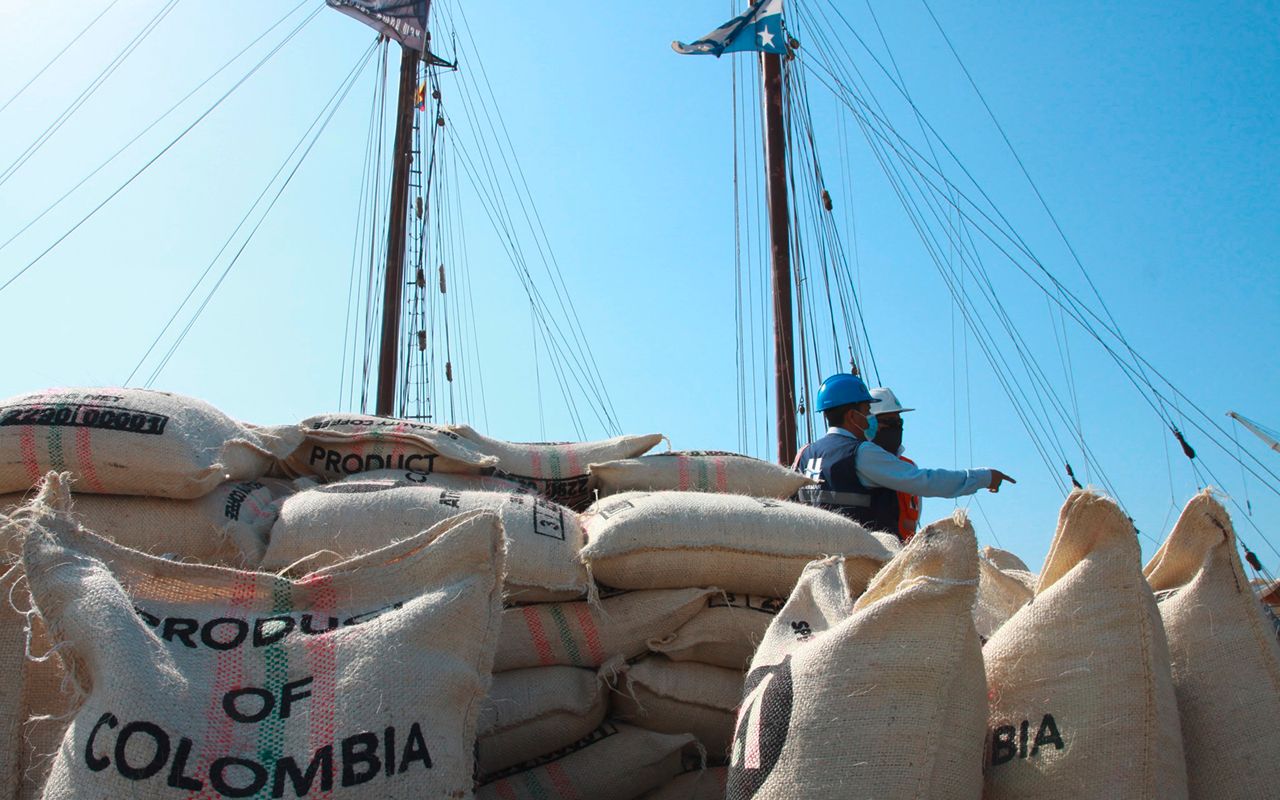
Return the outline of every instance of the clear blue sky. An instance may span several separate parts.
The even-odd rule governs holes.
[[[932,6],[1134,346],[1215,417],[1231,409],[1280,425],[1280,381],[1274,366],[1280,335],[1280,159],[1274,98],[1280,95],[1280,11],[1260,2],[970,3],[936,0]],[[662,2],[644,7],[571,1],[549,7],[476,0],[465,6],[506,123],[625,430],[665,432],[680,449],[736,448],[729,59],[677,57],[667,43],[698,36],[728,18],[728,2]],[[328,11],[143,176],[0,295],[9,342],[0,374],[0,397],[47,385],[119,384],[373,35],[348,17]],[[337,401],[348,273],[372,80],[366,73],[156,386],[198,396],[245,420],[276,424],[334,408]],[[979,498],[978,533],[1038,564],[1047,550],[1061,496],[984,363],[952,332],[950,300],[880,174],[849,139],[852,197],[837,191],[837,205],[854,210],[866,320],[882,373],[910,405],[907,451],[927,466],[997,466],[1020,479],[1007,493]],[[0,186],[1,243],[293,4],[181,0],[162,25],[24,167]],[[1003,144],[917,2],[873,4],[917,103],[1054,272],[1078,287],[1078,277]],[[1146,404],[1081,334],[1071,334],[1072,361],[1085,434],[1143,532],[1146,555],[1197,482]],[[494,436],[541,439],[527,303],[478,206],[464,206],[488,415],[477,423]],[[163,4],[162,0],[121,0],[88,35],[0,115],[0,170],[9,165]],[[108,3],[11,0],[0,5],[0,105]],[[213,101],[211,87],[0,254],[0,283],[25,266]],[[1192,441],[1235,497],[1252,499],[1255,523],[1268,534],[1280,527],[1280,501],[1196,436]],[[1010,276],[1001,296],[1039,341],[1051,343],[1044,298]],[[546,436],[571,439],[574,430],[546,391]],[[1250,525],[1236,526],[1274,571],[1280,560]],[[837,2],[859,26],[868,20],[865,5]],[[1259,451],[1243,431],[1241,442],[1280,472],[1280,457]],[[946,514],[951,501],[930,501],[925,517]],[[1045,371],[1062,375],[1055,352]]]

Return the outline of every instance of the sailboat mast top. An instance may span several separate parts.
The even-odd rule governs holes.
[[[764,143],[767,172],[773,296],[777,454],[780,464],[790,466],[796,456],[797,424],[793,337],[792,284],[790,256],[789,205],[787,184],[785,127],[783,109],[781,56],[763,51],[760,55],[762,78],[765,128]]]
[[[383,297],[376,414],[383,416],[394,416],[398,374],[401,310],[403,290],[409,182],[413,156],[412,133],[414,108],[418,82],[418,67],[422,53],[410,47],[402,47],[396,123],[393,150],[393,173],[389,207],[387,258]]]

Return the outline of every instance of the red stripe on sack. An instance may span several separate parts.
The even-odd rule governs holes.
[[[716,487],[717,491],[722,493],[727,491],[727,461],[723,458],[716,458],[714,461],[716,472]]]
[[[219,651],[216,659],[214,679],[206,715],[206,734],[200,742],[200,752],[194,771],[189,774],[202,775],[207,774],[211,763],[218,758],[232,753],[236,739],[235,724],[223,709],[222,700],[225,694],[234,689],[243,688],[245,679],[242,646],[228,650]],[[240,573],[236,577],[227,611],[223,616],[246,619],[257,600],[257,582],[253,573]],[[201,791],[187,795],[188,800],[220,800],[221,795],[207,784]]]
[[[689,491],[690,483],[690,476],[689,471],[690,463],[690,459],[685,456],[681,455],[676,457],[678,469],[678,489],[682,491]]]
[[[509,779],[504,779],[492,785],[496,793],[502,800],[518,800],[518,795],[510,784]]]
[[[541,453],[535,450],[535,451],[531,453],[531,475],[528,477],[539,478],[543,477],[542,472],[542,458]]]
[[[102,483],[97,475],[93,460],[92,435],[92,429],[78,426],[75,430],[75,449],[81,478],[93,493],[106,493],[106,488]]]
[[[325,746],[332,746],[335,741],[335,719],[337,672],[336,645],[334,639],[335,630],[311,636],[305,640],[305,648],[313,678],[312,698],[313,704],[310,711],[309,736],[309,752],[313,752]],[[302,585],[313,591],[311,606],[315,617],[326,617],[319,625],[328,625],[328,618],[336,610],[336,594],[332,586],[332,576],[319,575],[303,580]],[[332,790],[327,790],[315,795],[320,800],[327,800],[332,797]]]
[[[540,616],[536,608],[532,606],[526,606],[521,609],[532,640],[542,665],[554,665],[556,661]]]
[[[545,765],[545,771],[563,800],[580,800],[580,796],[573,785],[572,781],[563,768],[561,764],[555,762]]]
[[[585,474],[586,470],[582,467],[580,455],[577,447],[571,443],[563,446],[562,451],[569,467],[568,474],[572,476],[577,476]]]
[[[594,665],[601,665],[606,660],[598,629],[585,603],[572,603],[579,627],[582,631]]]
[[[37,485],[43,476],[36,454],[34,426],[23,426],[20,433],[19,449],[23,464],[32,486]]]

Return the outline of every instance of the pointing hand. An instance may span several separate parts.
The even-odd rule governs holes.
[[[993,493],[997,493],[1002,482],[1006,482],[1016,485],[1017,481],[1010,476],[996,469],[991,469],[992,477],[988,490]]]

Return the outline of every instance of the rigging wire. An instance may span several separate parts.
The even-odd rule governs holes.
[[[49,126],[36,137],[11,164],[0,173],[0,186],[2,186],[36,154],[43,146],[96,92],[101,86],[149,36],[170,13],[179,0],[169,0],[162,8],[89,84],[86,88],[63,109]]]
[[[67,230],[37,256],[0,285],[0,292],[2,292],[43,259],[81,226],[96,214],[145,172],[206,118],[299,32],[311,20],[322,10],[318,7],[252,68],[200,115],[165,146],[89,212]]]
[[[258,219],[201,303],[150,374],[144,386],[151,387],[179,348],[275,206],[353,87],[359,75],[367,66],[377,48],[376,38],[364,52],[306,130],[229,236],[197,283],[201,283],[211,268],[231,244],[235,237],[262,203],[263,199],[297,155],[292,167],[260,214]],[[151,352],[172,322],[172,318],[146,352]],[[130,381],[146,359],[145,354],[130,376]]]
[[[108,12],[120,1],[112,0],[83,28],[48,62],[7,100],[0,107],[0,113],[2,113],[49,69],[73,46]]]
[[[264,38],[310,1],[302,0],[297,5],[254,39],[159,116],[69,189],[0,245],[1,251],[55,209],[77,190],[109,165],[144,136],[227,69]]]

